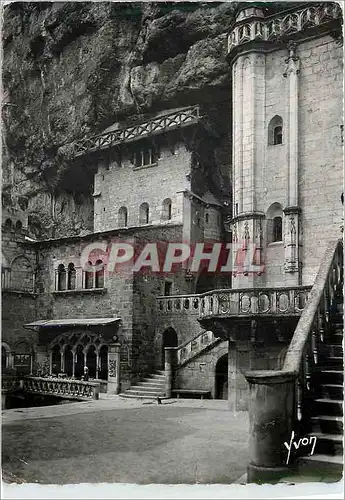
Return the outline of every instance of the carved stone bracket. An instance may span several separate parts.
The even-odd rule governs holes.
[[[286,77],[291,73],[298,75],[300,71],[300,58],[298,57],[296,52],[297,48],[297,43],[294,41],[289,41],[287,47],[289,54],[286,60],[285,61],[286,65],[285,70],[283,74],[284,77]]]
[[[299,230],[299,217],[300,209],[297,207],[288,207],[284,209],[285,217],[284,239],[285,259],[284,268],[285,272],[292,273],[299,271],[299,249],[300,245]]]

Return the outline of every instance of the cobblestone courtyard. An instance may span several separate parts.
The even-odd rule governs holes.
[[[241,412],[235,415],[227,409],[227,401],[177,401],[160,405],[115,399],[111,401],[105,401],[67,404],[60,406],[3,411],[2,450],[2,467],[6,477],[16,477],[18,481],[52,484],[115,482],[144,484],[155,483],[175,484],[214,483],[228,484],[235,481],[245,473],[248,460],[248,422],[247,413]]]

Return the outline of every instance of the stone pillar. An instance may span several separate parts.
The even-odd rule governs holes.
[[[173,347],[165,347],[164,352],[165,350],[165,396],[168,398],[172,398],[173,380],[174,357],[175,352],[175,348]]]
[[[48,375],[48,360],[49,360],[46,346],[42,346],[38,345],[35,350],[36,360],[37,371],[39,371],[41,375]]]
[[[52,354],[53,354],[51,350],[49,352],[49,375],[52,376]]]
[[[75,365],[77,361],[77,354],[75,350],[72,350],[73,357],[72,370],[72,378],[75,378]]]
[[[119,394],[120,390],[120,344],[115,343],[108,346],[108,381],[107,392],[110,394]]]
[[[250,462],[248,466],[248,482],[263,483],[276,482],[288,471],[287,458],[288,451],[283,442],[290,443],[292,431],[294,430],[295,416],[295,387],[297,374],[293,372],[274,371],[254,371],[245,373],[246,378],[249,383],[249,420],[250,424],[249,437]]]
[[[299,91],[298,93],[300,66],[300,60],[296,53],[297,45],[295,42],[288,42],[288,48],[289,54],[286,60],[286,66],[284,75],[288,80],[289,95],[288,100],[288,142],[289,152],[288,156],[289,160],[288,165],[288,204],[284,211],[285,216],[284,233],[285,262],[284,267],[285,272],[292,273],[298,272],[299,268],[299,248],[300,244],[299,217],[300,213],[298,195],[299,172],[298,157],[299,152],[298,150],[299,128],[298,111]],[[298,275],[296,280],[298,285]]]
[[[100,378],[99,377],[99,352],[97,348],[96,353],[96,379]]]
[[[233,277],[233,288],[251,287],[261,283],[262,242],[264,213],[257,211],[257,190],[261,187],[262,171],[262,166],[265,162],[265,87],[266,83],[265,74],[266,56],[255,51],[239,55],[232,65],[233,115],[233,215],[232,224],[234,251],[238,257],[237,264],[242,263],[238,266],[235,265]],[[243,268],[248,267],[248,262],[257,264],[257,271],[247,271]],[[254,12],[248,11],[246,15],[250,17]],[[235,249],[237,244],[240,250]]]
[[[64,352],[63,348],[60,352],[61,356],[61,372],[64,373],[65,371],[65,363]]]
[[[237,358],[236,343],[230,339],[228,341],[228,407],[230,411],[236,412],[236,380],[237,362]]]

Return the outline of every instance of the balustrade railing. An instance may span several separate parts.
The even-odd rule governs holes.
[[[18,388],[20,384],[19,380],[17,376],[6,375],[2,375],[1,380],[1,386],[2,392],[9,392],[13,391],[17,388]]]
[[[217,337],[216,337],[212,331],[203,331],[191,339],[176,348],[176,361],[178,367],[184,364],[208,347],[221,340]]]
[[[197,315],[199,318],[203,318],[215,316],[219,317],[261,315],[300,315],[308,300],[308,295],[310,291],[311,287],[301,286],[296,287],[282,288],[227,289],[215,290],[201,294],[158,297],[157,299],[158,311],[164,314],[176,314],[186,312]]]
[[[336,309],[337,303],[335,295],[340,292],[343,285],[343,245],[341,240],[329,244],[323,257],[314,284],[311,289],[308,300],[301,314],[286,354],[282,370],[259,370],[246,372],[245,376],[249,384],[250,445],[251,459],[248,468],[248,482],[267,481],[267,473],[280,475],[287,464],[283,442],[290,439],[293,433],[303,436],[310,431],[310,415],[313,400],[319,396],[319,382],[314,382],[313,372],[318,372],[322,364],[322,356],[327,356],[327,351],[323,347],[332,344],[332,314]]]
[[[245,43],[253,41],[274,41],[285,36],[290,37],[294,34],[310,28],[313,28],[342,17],[342,12],[340,6],[334,2],[325,2],[321,4],[312,6],[307,6],[298,10],[294,9],[293,11],[285,13],[280,13],[261,19],[256,18],[245,23],[242,23],[232,29],[228,39],[228,53],[232,52],[234,48]]]
[[[157,298],[158,311],[164,313],[172,313],[187,312],[191,314],[199,315],[200,303],[202,295],[198,294],[194,294],[192,295],[161,296]]]
[[[342,242],[330,243],[321,262],[320,268],[311,291],[309,300],[301,315],[286,355],[283,367],[283,372],[297,372],[295,418],[299,421],[308,421],[309,400],[313,397],[313,389],[311,382],[313,372],[317,369],[320,355],[323,351],[323,346],[329,342],[329,336],[332,330],[331,313],[335,306],[335,294],[343,284],[343,247]]]
[[[40,377],[24,377],[22,384],[22,389],[27,392],[48,395],[53,395],[68,398],[81,400],[90,399],[99,399],[100,386],[99,382],[82,381],[73,379],[67,379],[48,377],[50,378]]]
[[[308,299],[308,295],[311,287],[301,287],[277,288],[228,289],[206,292],[200,299],[200,318],[216,316],[237,316],[260,315],[300,315]]]

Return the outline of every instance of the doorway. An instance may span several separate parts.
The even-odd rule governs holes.
[[[164,331],[162,335],[162,339],[161,360],[161,365],[162,369],[164,369],[165,359],[165,347],[177,347],[178,345],[178,337],[176,331],[171,327],[170,327]]]
[[[221,399],[228,400],[228,353],[224,354],[217,362],[215,372],[215,399]]]

